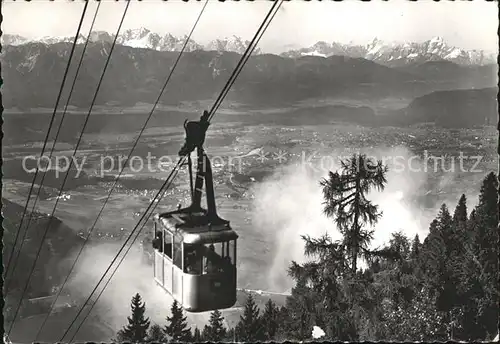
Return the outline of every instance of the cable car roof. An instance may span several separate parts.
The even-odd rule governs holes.
[[[180,234],[183,238],[183,242],[186,244],[202,244],[207,243],[220,242],[237,239],[238,237],[237,233],[230,228],[229,221],[224,221],[220,223],[211,224],[206,213],[202,212],[191,213],[169,212],[155,215],[155,221],[162,225],[166,229],[174,234]]]

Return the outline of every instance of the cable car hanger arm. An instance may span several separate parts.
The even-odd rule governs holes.
[[[199,121],[185,121],[184,126],[186,133],[186,139],[185,143],[179,152],[180,156],[188,156],[189,173],[192,203],[190,207],[183,209],[178,209],[175,213],[179,213],[203,211],[201,207],[201,195],[203,183],[203,179],[205,179],[206,194],[207,200],[207,214],[210,224],[221,223],[230,223],[217,216],[213,183],[213,176],[210,162],[203,149],[206,132],[215,113],[218,108],[248,59],[265,31],[283,3],[283,0],[275,2],[250,43],[247,48],[218,98],[210,111],[204,111]],[[190,157],[195,148],[197,149],[198,161],[194,190],[192,185],[192,163]]]
[[[186,133],[185,143],[178,152],[178,156],[189,156],[196,148],[197,154],[197,167],[194,188],[191,193],[192,203],[188,208],[180,209],[176,212],[182,213],[205,212],[201,205],[203,182],[205,182],[206,195],[207,201],[207,208],[206,213],[210,224],[216,225],[229,223],[222,219],[217,215],[213,183],[213,175],[210,162],[204,150],[203,146],[205,139],[207,130],[209,126],[209,112],[205,110],[202,115],[199,121],[185,121],[184,126]],[[186,163],[189,167],[190,185],[192,185],[192,163],[190,158]]]

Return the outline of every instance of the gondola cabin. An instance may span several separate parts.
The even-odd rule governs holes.
[[[216,210],[211,164],[202,147],[208,125],[209,114],[205,111],[200,121],[185,122],[186,136],[186,142],[179,152],[180,156],[187,157],[189,172],[192,203],[188,207],[165,213],[156,214],[154,218],[154,280],[189,312],[201,312],[233,307],[236,302],[236,284],[237,274],[236,267],[237,233],[231,229],[229,222],[219,217]],[[196,149],[198,158],[196,176],[194,186],[192,173],[191,152]],[[201,208],[201,201],[203,185],[205,183],[207,209]]]
[[[155,215],[154,264],[154,280],[189,312],[199,312],[232,307],[236,301],[236,244],[238,236],[230,227],[228,222],[209,227],[208,217],[204,212],[194,213],[180,211]]]

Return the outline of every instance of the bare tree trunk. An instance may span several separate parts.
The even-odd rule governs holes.
[[[497,126],[498,134],[498,140],[497,153],[499,158],[498,163],[499,172],[497,176],[498,180],[498,192],[500,196],[500,116],[499,119]],[[500,215],[500,201],[498,204],[498,209]]]
[[[352,272],[355,274],[357,270],[357,258],[359,250],[358,244],[359,228],[359,208],[360,182],[359,172],[356,177],[356,182],[354,206],[354,210],[353,233],[353,241],[352,256],[353,254],[352,261],[353,259],[352,266]]]

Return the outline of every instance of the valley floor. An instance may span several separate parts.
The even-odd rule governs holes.
[[[225,123],[226,127],[212,130],[207,138],[207,150],[214,164],[217,204],[220,215],[229,220],[240,236],[238,250],[238,287],[282,293],[289,291],[292,285],[285,272],[290,260],[303,260],[301,234],[318,235],[327,230],[334,232],[334,224],[321,216],[321,196],[318,183],[327,170],[305,170],[300,165],[303,154],[315,153],[316,158],[311,160],[317,167],[324,156],[337,157],[359,150],[372,152],[376,155],[403,155],[406,159],[427,149],[435,154],[457,154],[464,150],[485,152],[479,166],[483,173],[463,172],[446,173],[441,171],[413,172],[407,170],[389,174],[388,190],[371,198],[384,210],[384,220],[376,230],[376,245],[380,244],[389,238],[391,232],[401,230],[424,237],[439,205],[444,202],[455,203],[462,192],[475,198],[479,184],[487,172],[496,169],[495,152],[495,131],[428,129],[365,128],[351,125],[291,126],[244,126],[237,123]],[[156,191],[154,183],[169,173],[144,171],[136,173],[127,170],[128,182],[113,192],[75,275],[67,288],[77,301],[86,297],[127,235],[136,223]],[[151,267],[141,262],[141,241],[152,234],[151,226],[146,226],[136,250],[127,258],[97,307],[77,338],[82,341],[106,341],[125,323],[129,310],[128,301],[137,290],[143,295],[153,320],[162,324],[170,306],[170,300],[153,287]],[[64,191],[70,197],[59,201],[55,215],[77,235],[85,236],[100,209],[112,183],[100,183],[95,161],[85,167],[89,183]],[[172,129],[172,140],[163,143],[161,130],[153,128],[141,143],[158,156],[167,152],[173,156],[182,142],[182,131],[179,127]],[[23,206],[29,190],[29,179],[11,176],[3,180],[3,197]],[[43,316],[37,315],[20,320],[11,335],[12,342],[31,342]],[[169,209],[180,202],[186,204],[188,185],[184,174],[180,174],[173,189],[164,197],[157,211]],[[75,312],[74,306],[51,317],[43,339],[52,342]],[[132,144],[133,133],[123,133],[121,147],[95,148],[89,155],[119,154]],[[55,203],[56,189],[46,188],[51,196],[38,202],[38,212],[51,214]],[[94,133],[85,143],[97,147],[103,142],[113,141],[114,133]],[[28,151],[13,146],[4,148],[7,157],[17,162]],[[204,325],[209,314],[190,315],[192,323]],[[223,313],[229,323],[234,323],[240,315],[237,309]],[[229,157],[238,162],[237,166],[215,164],[216,156],[227,162]],[[33,154],[40,154],[31,141],[26,148]],[[60,149],[59,154],[71,154],[71,149]],[[284,152],[285,160],[279,162],[277,157]],[[246,295],[240,293],[239,301]],[[268,296],[262,296],[263,304]]]

